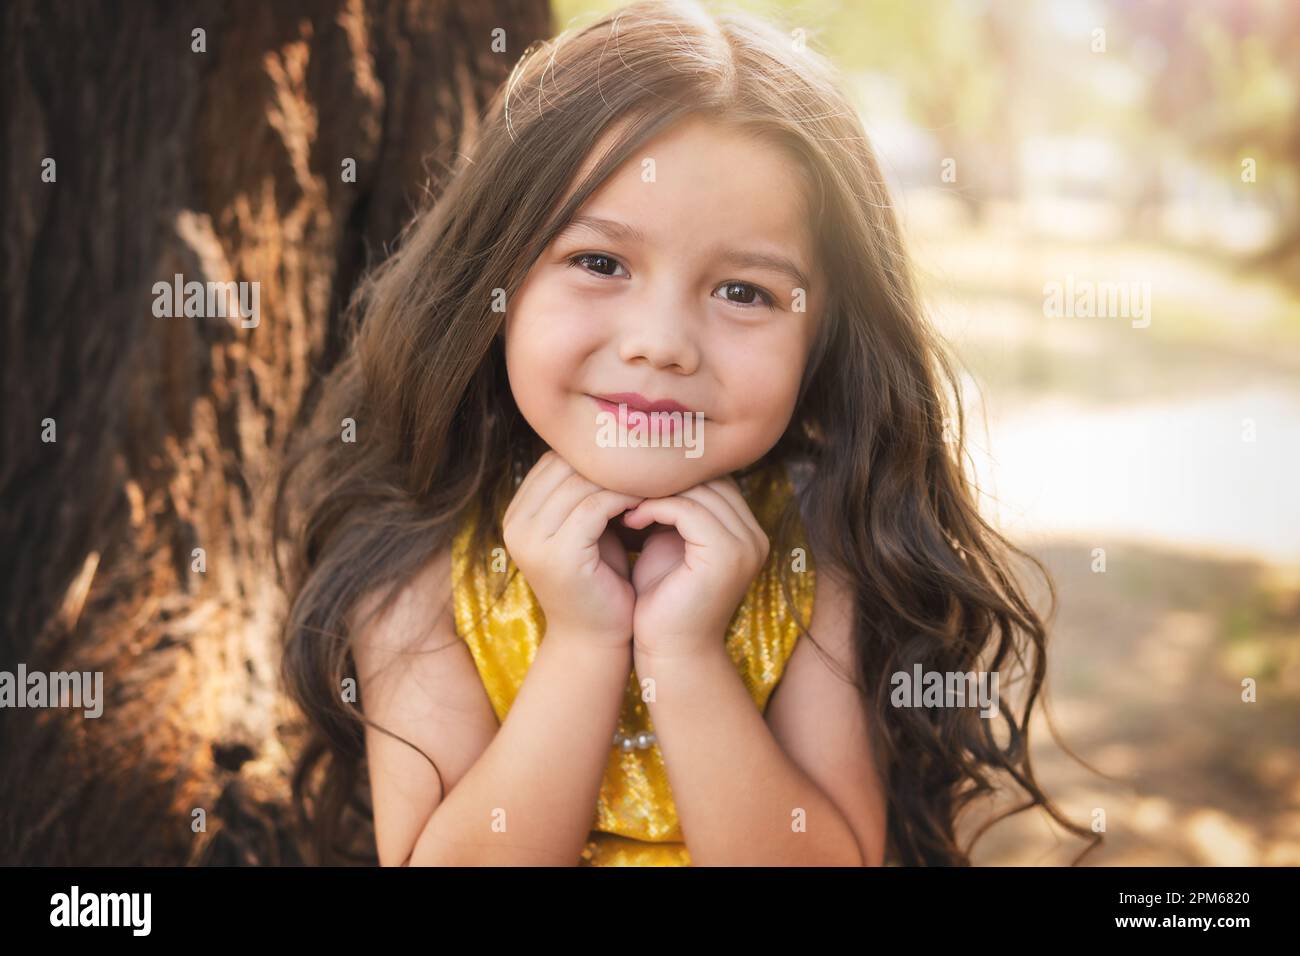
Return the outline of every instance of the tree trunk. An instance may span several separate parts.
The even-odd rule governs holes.
[[[360,271],[387,252],[405,220],[473,139],[478,116],[528,43],[550,32],[545,0],[433,0],[120,4],[17,0],[3,10],[3,282],[3,407],[0,411],[0,672],[102,671],[102,716],[71,707],[0,709],[0,864],[296,863],[304,859],[288,808],[288,772],[299,729],[278,685],[279,628],[285,609],[274,571],[269,533],[273,478],[310,390],[340,353],[340,312]],[[173,284],[178,273],[185,282],[259,282],[257,316],[216,318],[158,316],[155,283]],[[504,29],[505,52],[492,50],[495,28]],[[355,160],[355,182],[344,181],[348,159]]]

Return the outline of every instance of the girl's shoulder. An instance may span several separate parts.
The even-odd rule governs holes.
[[[434,549],[410,577],[395,588],[388,584],[379,584],[366,591],[355,603],[348,617],[349,631],[363,654],[377,645],[390,647],[395,643],[408,643],[413,635],[436,641],[450,620],[452,548],[450,542]],[[383,608],[390,591],[395,591],[390,604]]]

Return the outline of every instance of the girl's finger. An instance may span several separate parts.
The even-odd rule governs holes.
[[[513,514],[519,512],[526,517],[531,517],[536,508],[532,495],[538,479],[550,470],[561,457],[551,449],[540,456],[538,460],[529,470],[516,490],[503,516],[503,522]]]
[[[646,499],[605,489],[598,489],[578,501],[571,509],[555,536],[580,545],[597,547],[611,519],[618,514],[644,501]]]
[[[736,512],[733,504],[717,490],[708,484],[702,484],[690,488],[680,493],[680,496],[697,501],[712,512],[738,542],[745,544],[754,544],[752,532],[749,527]]]
[[[738,515],[756,538],[766,538],[766,533],[761,525],[734,479],[728,476],[706,483],[730,502]]]
[[[558,481],[546,500],[539,506],[532,520],[534,527],[543,538],[549,538],[558,532],[578,503],[600,488],[576,471],[570,471]]]
[[[570,464],[557,453],[550,452],[552,459],[537,475],[525,498],[521,500],[520,517],[536,524],[543,511],[559,487],[576,473]],[[558,515],[553,522],[547,525],[547,534],[553,532],[563,519],[563,515]]]
[[[723,535],[730,537],[730,533],[712,512],[697,501],[678,496],[663,498],[647,499],[630,512],[624,519],[626,525],[635,528],[644,527],[655,521],[674,526],[683,539],[690,545],[702,546],[716,541]]]

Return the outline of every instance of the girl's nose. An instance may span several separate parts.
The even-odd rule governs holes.
[[[679,297],[664,295],[657,304],[648,300],[636,310],[636,314],[627,316],[622,324],[619,347],[620,357],[629,364],[644,361],[656,368],[675,370],[683,374],[692,374],[699,366],[699,351],[695,336],[695,324],[697,319]]]

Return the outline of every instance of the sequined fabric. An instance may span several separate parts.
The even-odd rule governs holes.
[[[532,591],[504,551],[472,561],[468,548],[476,517],[470,512],[462,522],[453,543],[452,588],[457,633],[467,642],[496,715],[503,722],[519,690],[545,632],[545,617]],[[612,744],[594,813],[592,830],[579,865],[614,866],[690,866],[659,745],[626,752]],[[800,635],[795,612],[806,626],[811,620],[816,575],[801,523],[790,547],[801,549],[795,556],[772,547],[766,563],[748,589],[729,626],[725,644],[743,682],[760,710],[764,711]],[[741,490],[759,522],[774,543],[776,523],[795,489],[780,466],[753,474],[740,482]],[[635,669],[630,673],[617,729],[622,736],[654,731],[647,705],[642,701]],[[801,571],[789,575],[794,607],[787,603],[780,581],[783,561]]]

